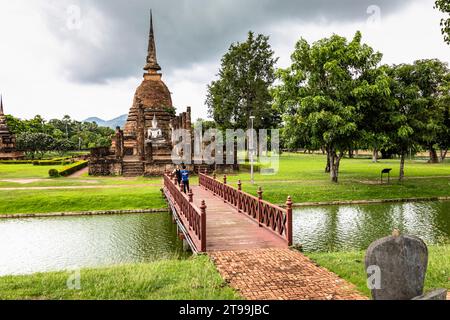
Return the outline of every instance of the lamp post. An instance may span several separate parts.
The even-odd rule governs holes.
[[[250,148],[250,153],[251,171],[251,183],[253,186],[255,182],[254,179],[254,124],[255,116],[251,116],[250,118],[251,122],[251,129]]]

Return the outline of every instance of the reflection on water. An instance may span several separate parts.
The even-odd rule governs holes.
[[[450,243],[450,202],[425,202],[419,203],[372,204],[368,205],[336,206],[299,208],[294,211],[294,241],[298,244],[302,244],[305,251],[330,251],[365,250],[375,240],[391,234],[393,229],[398,228],[404,233],[420,237],[428,244],[445,244]]]
[[[0,275],[21,274],[59,270],[76,267],[90,267],[128,263],[152,261],[168,257],[183,256],[182,245],[177,237],[176,228],[169,215],[165,214],[150,214],[80,217],[63,217],[31,219],[9,220],[0,221]]]

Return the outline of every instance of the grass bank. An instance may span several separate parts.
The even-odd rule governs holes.
[[[30,190],[0,191],[0,214],[17,214],[63,212],[94,211],[111,210],[160,209],[168,207],[160,192],[161,187],[144,187],[138,188],[122,187],[124,188],[104,189],[89,189],[85,190],[81,189],[59,190]]]
[[[85,269],[80,271],[80,290],[72,290],[68,288],[67,283],[70,273],[63,272],[45,273],[26,276],[14,276],[0,277],[0,300],[17,299],[80,300],[210,300],[235,300],[240,298],[231,288],[226,285],[207,256],[200,256],[185,260],[168,260],[145,264],[128,265],[98,269]]]
[[[399,160],[382,160],[375,164],[369,159],[343,159],[340,172],[340,180],[338,184],[331,183],[329,175],[324,172],[326,157],[319,155],[285,154],[280,157],[280,164],[278,173],[274,175],[262,175],[258,173],[255,176],[255,185],[250,185],[250,175],[247,171],[236,175],[229,175],[228,182],[236,186],[239,179],[243,181],[243,190],[256,195],[259,185],[264,189],[264,199],[274,203],[281,204],[285,203],[287,196],[291,195],[295,203],[342,201],[415,198],[428,197],[441,197],[450,196],[450,163],[430,164],[423,160],[406,161],[406,177],[403,183],[398,182]],[[392,168],[391,184],[380,184],[380,173],[383,168]]]
[[[306,253],[309,257],[320,265],[335,273],[344,279],[356,285],[359,291],[370,297],[370,291],[367,287],[366,282],[366,276],[364,262],[365,256],[365,252],[335,252],[333,253]],[[441,288],[446,288],[450,290],[450,245],[446,246],[429,246],[429,263],[425,286],[427,291],[432,289]]]

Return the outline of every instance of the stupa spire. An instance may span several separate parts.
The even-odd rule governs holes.
[[[158,63],[157,60],[156,48],[155,41],[153,23],[152,11],[150,11],[150,26],[149,41],[148,48],[147,63],[144,69],[150,73],[156,73],[161,70],[161,68]]]
[[[0,115],[4,115],[3,104],[2,95],[0,95]]]

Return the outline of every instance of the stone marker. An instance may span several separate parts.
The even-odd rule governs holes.
[[[423,295],[424,284],[428,261],[428,251],[427,247],[423,241],[416,237],[405,235],[400,235],[395,231],[393,236],[381,239],[374,242],[369,248],[366,255],[366,270],[374,270],[374,274],[368,274],[369,279],[375,277],[378,286],[371,288],[372,292],[372,296],[374,300],[410,300],[416,297]]]

